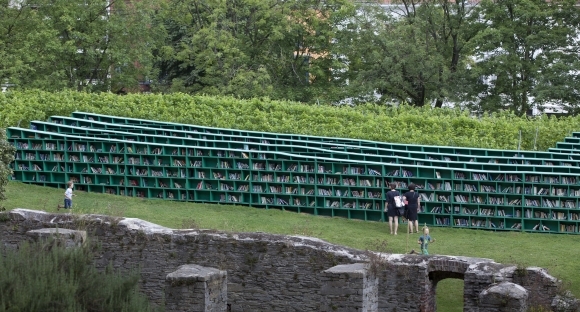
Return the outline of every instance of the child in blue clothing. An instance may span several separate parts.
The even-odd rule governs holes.
[[[425,255],[429,255],[428,251],[428,247],[429,243],[434,243],[436,239],[432,239],[430,235],[429,234],[429,228],[426,226],[424,226],[423,231],[423,235],[419,238],[418,242],[421,246],[421,254]]]

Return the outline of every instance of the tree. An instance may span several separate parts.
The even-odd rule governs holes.
[[[0,53],[7,57],[7,61],[0,61],[0,77],[16,84],[18,88],[39,88],[49,90],[59,90],[65,88],[92,91],[117,90],[137,85],[137,81],[149,75],[152,63],[151,50],[159,33],[152,20],[153,6],[149,1],[79,0],[29,0],[16,1],[4,0],[0,9],[7,19],[0,19],[0,43],[5,49],[0,49]]]
[[[571,106],[576,106],[580,97],[580,65],[578,51],[578,11],[573,0],[557,0],[553,1],[537,0],[484,0],[477,14],[482,22],[474,43],[476,60],[471,71],[474,89],[471,94],[471,98],[477,105],[479,109],[486,110],[509,109],[519,113],[525,113],[534,106],[546,103],[560,103]]]
[[[49,27],[46,19],[42,18],[37,10],[38,4],[42,4],[44,0],[34,1],[34,5],[24,1],[0,0],[0,84],[8,83],[23,87],[27,85],[27,81],[39,70],[38,65],[48,63],[54,61],[52,50],[57,42],[57,32]]]
[[[162,19],[169,34],[167,43],[157,51],[160,76],[159,90],[194,92],[238,96],[244,98],[260,96],[308,101],[312,100],[313,89],[328,85],[330,80],[332,38],[339,12],[350,5],[348,1],[342,0],[318,1],[234,0],[230,1],[216,0],[208,1],[185,0],[172,3],[171,7],[165,8]]]
[[[5,193],[6,189],[5,188],[8,183],[8,179],[12,176],[12,171],[10,165],[14,160],[14,155],[16,151],[14,146],[7,142],[6,137],[6,132],[4,129],[0,129],[0,201],[5,200],[6,198]],[[0,204],[0,210],[4,209]]]
[[[464,68],[470,52],[465,46],[474,35],[471,25],[473,21],[471,14],[473,7],[467,0],[452,1],[446,0],[401,0],[392,8],[387,9],[368,5],[361,6],[350,27],[342,33],[342,47],[349,64],[349,83],[355,90],[363,90],[366,96],[361,97],[362,101],[372,100],[375,94],[380,96],[379,103],[404,102],[417,106],[435,103],[435,107],[441,107],[444,101],[456,98],[456,85],[463,80]]]
[[[457,101],[464,91],[459,88],[465,79],[465,68],[472,51],[469,48],[469,44],[478,32],[476,17],[473,13],[477,7],[477,3],[469,0],[459,0],[455,1],[445,0],[421,1],[417,15],[425,31],[432,40],[436,53],[443,59],[441,64],[433,64],[438,67],[437,81],[436,86],[440,91],[435,94],[435,107],[442,107],[444,100]],[[417,5],[405,4],[406,11],[411,12],[409,8]],[[409,0],[403,0],[404,4]]]

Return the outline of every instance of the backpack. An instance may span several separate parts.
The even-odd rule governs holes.
[[[395,205],[397,208],[401,208],[405,207],[405,204],[403,200],[402,196],[398,195],[399,196],[395,196],[394,199]]]

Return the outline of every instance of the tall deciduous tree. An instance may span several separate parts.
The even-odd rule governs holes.
[[[473,18],[470,14],[474,7],[466,0],[451,1],[447,0],[402,0],[386,8],[362,6],[354,20],[351,33],[342,32],[342,39],[354,37],[355,45],[350,38],[343,47],[349,61],[350,79],[351,86],[366,93],[365,101],[371,94],[380,95],[380,102],[387,103],[392,101],[405,102],[418,106],[434,103],[436,107],[441,107],[444,101],[456,98],[456,84],[463,80],[463,69],[470,52],[466,44],[475,35],[472,28]]]
[[[49,27],[46,19],[42,18],[37,9],[39,4],[41,5],[44,0],[40,0],[31,4],[24,1],[4,0],[0,0],[0,84],[9,83],[13,85],[25,86],[40,68],[44,64],[54,61],[53,52],[52,50],[57,43],[57,32]]]
[[[152,20],[153,6],[147,1],[97,0],[11,0],[5,0],[0,8],[4,18],[0,18],[0,53],[7,58],[0,58],[0,77],[8,80],[21,88],[40,88],[50,90],[69,88],[80,90],[108,90],[117,91],[123,88],[137,85],[137,81],[149,74],[152,62],[151,52],[158,31]]]
[[[465,67],[468,59],[472,52],[469,48],[470,42],[478,32],[476,17],[473,13],[477,7],[477,3],[469,0],[429,0],[431,1],[421,1],[417,16],[421,21],[421,25],[432,41],[437,55],[441,57],[442,64],[433,64],[439,67],[436,87],[439,91],[434,93],[435,107],[442,107],[444,100],[457,101],[463,92],[459,87],[465,82]],[[404,7],[410,8],[409,4]]]
[[[472,71],[474,88],[472,96],[482,110],[510,109],[520,113],[524,113],[538,104],[555,103],[574,105],[580,100],[580,68],[579,55],[578,11],[575,0],[484,0],[478,13],[482,26],[475,41],[476,61]]]
[[[183,0],[175,2],[165,10],[164,21],[169,32],[168,43],[158,49],[161,90],[166,90],[236,95],[244,98],[262,96],[308,101],[312,99],[314,89],[330,85],[332,60],[331,42],[340,12],[350,6],[349,1],[341,0],[321,1],[317,0],[297,1],[255,0],[213,0],[209,1]]]

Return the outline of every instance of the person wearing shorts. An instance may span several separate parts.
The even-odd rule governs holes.
[[[70,180],[67,184],[67,189],[64,194],[64,209],[72,209],[72,203],[73,191],[74,183],[71,181]]]

